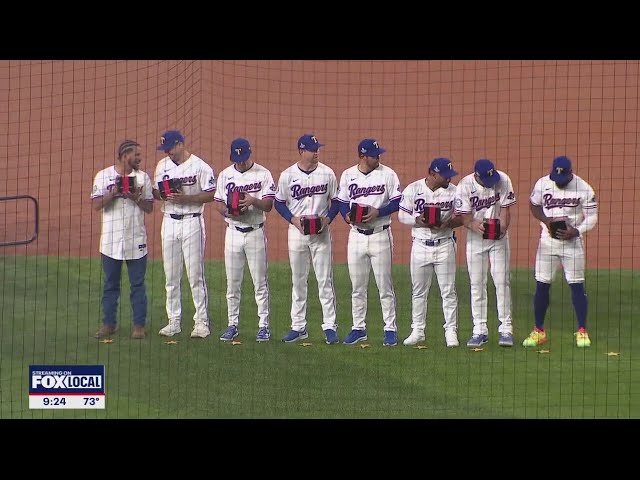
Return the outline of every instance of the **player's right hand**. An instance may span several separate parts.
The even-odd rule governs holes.
[[[415,217],[415,224],[420,227],[427,227],[427,225],[424,219],[424,217],[422,214]]]
[[[470,230],[480,234],[484,234],[485,232],[483,221],[479,220],[473,220],[469,225]]]
[[[352,222],[350,216],[350,212],[346,214],[345,217],[344,217],[347,224],[352,224]]]
[[[304,235],[304,230],[301,223],[301,217],[295,216],[293,216],[291,220],[291,224],[298,229],[299,232]]]

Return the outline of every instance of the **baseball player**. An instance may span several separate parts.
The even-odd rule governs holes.
[[[297,142],[299,161],[282,172],[279,179],[275,207],[279,214],[290,223],[288,231],[288,245],[292,279],[291,330],[281,339],[288,343],[308,338],[306,315],[309,268],[312,261],[318,285],[319,298],[323,313],[322,327],[327,345],[340,343],[337,335],[335,294],[333,282],[332,257],[332,239],[329,225],[339,211],[339,203],[337,199],[337,179],[332,169],[318,160],[318,149],[324,145],[319,143],[315,135],[305,134]],[[302,219],[305,215],[319,217],[322,225],[317,234],[305,234]]]
[[[482,159],[475,162],[474,173],[464,177],[457,186],[455,202],[455,214],[462,215],[464,225],[468,230],[466,249],[467,265],[470,279],[471,301],[471,308],[473,319],[473,333],[467,343],[467,347],[478,347],[488,342],[487,313],[487,276],[489,265],[496,292],[499,323],[499,346],[509,347],[513,346],[513,335],[510,278],[510,247],[508,235],[508,229],[511,219],[509,207],[515,204],[516,199],[511,180],[505,172],[497,170],[490,160]],[[499,234],[496,226],[499,219]]]
[[[437,276],[443,304],[445,340],[447,347],[458,347],[459,343],[457,335],[458,313],[458,300],[455,286],[456,268],[456,242],[453,228],[462,226],[462,217],[454,215],[455,185],[450,182],[452,177],[458,174],[453,168],[450,160],[446,158],[434,158],[428,170],[428,176],[410,184],[403,190],[398,217],[403,224],[412,225],[412,245],[410,267],[412,283],[412,333],[403,341],[404,345],[414,345],[425,340],[427,298],[434,271]],[[435,210],[433,222],[423,216],[429,207],[436,209],[439,219],[435,219]]]
[[[103,325],[95,334],[96,339],[113,335],[117,329],[117,311],[120,292],[122,264],[126,261],[131,290],[131,304],[133,312],[133,325],[132,338],[141,339],[145,337],[145,326],[147,314],[147,298],[145,284],[145,277],[147,261],[147,238],[144,220],[144,213],[151,213],[153,209],[153,201],[151,181],[147,173],[140,170],[141,154],[138,142],[126,140],[119,145],[116,164],[97,173],[94,180],[91,198],[93,210],[102,211],[102,225],[100,241],[100,250],[103,269],[105,276],[102,302],[103,310]],[[118,186],[118,180],[126,176],[134,187],[120,190]]]
[[[367,294],[370,272],[372,268],[379,293],[384,324],[384,346],[397,346],[396,302],[392,279],[392,261],[393,239],[390,227],[392,213],[398,211],[401,195],[400,183],[397,174],[389,167],[380,163],[380,156],[385,152],[375,139],[363,139],[358,146],[359,163],[343,172],[340,179],[338,199],[340,203],[340,212],[351,227],[348,239],[348,268],[352,286],[352,307],[353,327],[343,342],[350,345],[367,339],[366,323],[367,303]],[[357,208],[358,204],[366,208],[366,213],[358,208],[356,216],[361,215],[361,219],[351,218],[351,207]]]
[[[271,211],[277,188],[270,173],[267,169],[250,159],[252,151],[249,141],[240,137],[231,142],[230,160],[232,164],[221,172],[218,178],[215,200],[216,207],[228,223],[225,238],[225,266],[227,283],[228,326],[219,339],[228,343],[238,336],[239,314],[241,298],[241,288],[245,266],[247,262],[253,282],[259,320],[256,341],[265,342],[270,340],[270,306],[267,265],[267,240],[264,229],[265,213]],[[230,210],[227,205],[229,193],[238,192],[244,194],[239,201],[239,211]]]
[[[178,131],[172,130],[164,133],[157,149],[167,154],[157,163],[153,193],[155,199],[163,201],[162,209],[164,213],[161,231],[163,262],[166,279],[166,309],[169,323],[158,332],[162,336],[172,336],[181,332],[181,281],[183,265],[185,265],[195,308],[194,327],[191,333],[191,338],[206,338],[210,333],[208,310],[208,295],[204,272],[204,258],[206,235],[203,217],[204,204],[213,201],[216,185],[213,169],[202,159],[186,150],[184,136]],[[181,185],[177,192],[161,195],[159,185],[178,178]]]
[[[543,344],[548,340],[544,328],[544,319],[549,303],[549,291],[559,265],[563,267],[565,278],[571,290],[573,304],[577,319],[576,345],[581,348],[590,346],[591,342],[586,329],[587,299],[584,287],[585,253],[582,237],[596,225],[598,213],[596,197],[593,188],[585,181],[573,173],[571,161],[567,156],[559,156],[554,159],[551,173],[537,180],[530,197],[530,208],[534,217],[540,221],[541,234],[537,251],[535,267],[536,290],[534,300],[535,328],[522,344],[526,347],[532,347]]]

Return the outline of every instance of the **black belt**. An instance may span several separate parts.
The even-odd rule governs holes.
[[[365,230],[357,228],[357,232],[362,234],[365,235],[371,235],[375,233],[376,233],[376,229],[371,229]],[[378,233],[385,230],[389,228],[390,225],[388,224],[386,225],[384,225],[381,230],[378,230]]]
[[[185,218],[194,217],[200,217],[201,215],[201,213],[194,213],[192,214],[169,214],[169,216],[173,219],[177,220],[181,220]]]
[[[247,233],[258,229],[263,227],[264,223],[262,223],[254,227],[242,227],[234,226],[235,229],[243,233]]]

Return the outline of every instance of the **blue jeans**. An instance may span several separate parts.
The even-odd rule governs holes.
[[[115,326],[117,322],[116,317],[120,290],[122,264],[126,261],[130,284],[131,288],[130,297],[133,313],[133,322],[135,326],[144,326],[146,322],[147,310],[147,298],[144,280],[146,271],[147,259],[146,255],[139,259],[131,260],[116,260],[101,253],[103,269],[105,276],[102,304],[104,313],[103,324],[106,325]]]

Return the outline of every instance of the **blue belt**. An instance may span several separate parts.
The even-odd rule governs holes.
[[[447,238],[443,238],[431,240],[417,239],[420,243],[422,243],[427,246],[432,246],[430,247],[441,245],[439,244],[443,243],[453,238],[451,237],[445,237]]]
[[[185,218],[196,217],[200,217],[201,215],[201,213],[194,213],[192,214],[169,214],[169,216],[173,219],[177,220],[181,220]]]
[[[375,233],[378,233],[385,230],[389,228],[389,224],[385,225],[381,228],[382,229],[376,231],[376,229],[369,229],[365,230],[357,228],[357,232],[364,235],[371,235]]]
[[[247,233],[258,229],[263,227],[264,223],[262,223],[253,228],[252,226],[246,227],[242,227],[234,226],[235,229],[243,233]]]

